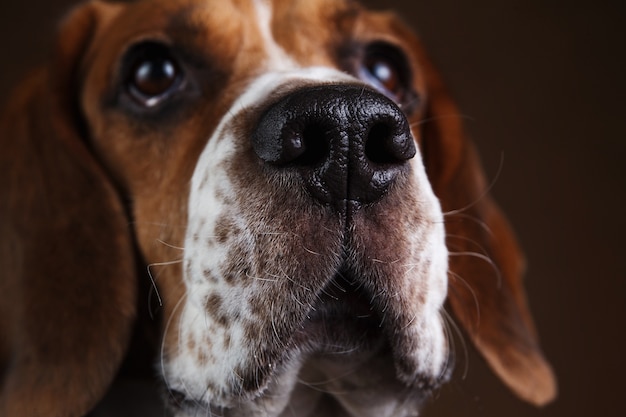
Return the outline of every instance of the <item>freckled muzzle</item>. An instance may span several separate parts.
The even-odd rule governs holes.
[[[366,86],[357,85],[332,72],[319,79],[307,72],[286,78],[283,74],[271,74],[258,79],[231,109],[201,155],[192,179],[185,276],[188,297],[180,314],[181,353],[176,352],[167,364],[166,375],[180,408],[223,410],[226,416],[258,415],[249,411],[273,403],[277,410],[287,406],[301,376],[312,370],[326,380],[362,384],[362,371],[371,385],[418,398],[445,380],[447,346],[438,310],[445,296],[447,266],[440,207],[430,187],[404,112],[393,101]],[[340,401],[361,408],[360,399],[349,395]]]
[[[284,97],[272,105],[264,112],[251,138],[256,155],[264,162],[279,169],[297,168],[310,194],[318,201],[333,206],[341,213],[345,212],[347,204],[359,206],[377,201],[385,194],[401,172],[409,168],[407,162],[416,155],[416,150],[406,117],[395,103],[381,94],[362,86],[352,85],[324,85],[300,89]]]

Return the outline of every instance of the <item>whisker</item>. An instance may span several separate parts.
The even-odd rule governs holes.
[[[492,190],[496,183],[499,179],[503,170],[504,160],[504,154],[503,151],[500,155],[500,160],[496,174],[492,180],[482,193],[472,202],[465,206],[461,208],[457,209],[444,213],[444,216],[448,216],[460,213],[465,211],[476,205],[480,201]]]
[[[171,227],[186,230],[188,226],[187,224],[174,224],[167,222],[153,222],[141,221],[133,220],[128,223],[128,224],[138,226],[136,225],[145,226],[159,226],[163,228],[167,227]]]
[[[350,392],[349,391],[339,390],[332,390],[325,386],[334,382],[339,381],[345,378],[355,374],[359,371],[359,368],[355,366],[351,366],[350,368],[329,378],[326,374],[324,379],[317,380],[313,381],[307,381],[299,376],[297,380],[299,383],[308,387],[315,391],[324,393],[332,395],[344,395]]]
[[[292,294],[291,297],[293,301],[297,304],[302,307],[311,307],[306,303],[301,302],[303,301],[297,300],[299,299]]]
[[[452,271],[448,270],[448,274],[453,278],[457,279],[460,282],[469,290],[472,296],[475,305],[477,316],[476,323],[477,327],[480,323],[480,315],[481,313],[478,298],[475,292],[469,283],[458,274]]]
[[[446,234],[446,238],[458,239],[459,240],[463,241],[468,242],[477,247],[480,252],[486,255],[488,254],[488,252],[484,246],[483,246],[475,240],[466,236],[450,234]],[[451,249],[450,247],[450,243],[448,243],[448,248]]]
[[[183,247],[181,247],[170,244],[160,239],[157,239],[157,243],[158,242],[168,247],[178,250],[184,251],[186,249]]]
[[[280,336],[276,327],[275,317],[273,313],[274,309],[274,303],[273,300],[270,306],[270,312],[272,329],[275,337],[276,343],[278,346],[282,346],[283,349],[286,349],[286,344],[281,340]]]
[[[417,313],[415,313],[408,322],[407,324],[402,327],[402,330],[406,330],[416,319],[419,314]]]
[[[250,278],[254,280],[270,282],[277,282],[279,278],[278,276],[272,275],[268,273],[266,274],[271,277],[273,278],[264,278],[251,275],[247,270],[245,273],[246,277]]]
[[[502,285],[502,277],[501,272],[498,267],[495,263],[490,257],[480,253],[471,251],[466,251],[462,252],[450,252],[449,255],[451,257],[463,256],[467,256],[476,258],[480,259],[484,261],[491,266],[495,273],[497,277],[498,289],[501,289]]]
[[[405,268],[405,273],[409,273],[416,267],[418,267],[423,264],[420,263],[406,263],[401,266]]]
[[[475,216],[469,215],[465,213],[456,213],[454,214],[455,218],[460,218],[469,220],[477,224],[478,225],[486,232],[493,237],[493,233],[491,229],[487,223],[481,219]],[[443,222],[445,223],[449,223],[451,222],[448,218]]]
[[[411,123],[411,128],[418,127],[428,123],[440,120],[450,119],[452,118],[457,119],[461,119],[471,121],[476,121],[473,117],[465,114],[455,113],[451,113],[449,114],[444,114],[431,117],[422,119],[415,122]]]
[[[187,296],[186,292],[180,298],[174,307],[171,314],[167,321],[163,331],[163,337],[161,342],[160,363],[161,373],[168,392],[172,392],[171,385],[168,380],[168,375],[166,374],[165,363],[165,355],[164,355],[167,336],[169,330],[172,322],[175,316],[176,316],[176,312],[180,307]]]
[[[309,292],[311,291],[311,288],[298,282],[295,279],[285,272],[281,265],[279,265],[282,276],[276,275],[277,280],[281,278],[285,278],[299,287]]]
[[[456,350],[456,346],[454,344],[454,339],[452,329],[457,334],[462,347],[464,361],[464,365],[462,375],[462,379],[466,379],[468,375],[469,371],[469,352],[467,344],[464,335],[459,327],[451,315],[444,309],[441,311],[447,331],[450,335],[449,339],[452,346],[450,346]]]
[[[307,252],[309,253],[317,256],[321,256],[321,253],[308,249],[306,246],[302,245],[303,249]]]
[[[160,295],[158,288],[156,284],[156,280],[151,270],[153,267],[175,265],[184,261],[180,259],[178,260],[170,261],[166,262],[154,263],[148,264],[146,268],[149,278],[151,282],[151,291],[149,296],[151,297],[153,291],[156,295],[158,300],[159,307],[163,307],[163,301]],[[154,320],[152,309],[150,309],[150,318]],[[149,297],[149,306],[150,304],[150,299]]]

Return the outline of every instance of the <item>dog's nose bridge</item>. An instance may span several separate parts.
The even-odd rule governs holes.
[[[311,195],[324,204],[331,204],[343,211],[347,201],[365,204],[377,201],[385,194],[400,172],[407,168],[407,163],[416,153],[415,145],[405,116],[395,103],[379,93],[357,85],[326,85],[300,89],[286,96],[268,108],[262,116],[252,136],[254,150],[260,159],[274,167],[298,169]]]

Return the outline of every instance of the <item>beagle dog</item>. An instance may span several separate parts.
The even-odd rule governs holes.
[[[62,23],[51,59],[22,83],[7,103],[0,124],[0,416],[83,417],[100,401],[130,356],[132,336],[158,322],[160,336],[152,341],[154,378],[161,381],[171,416],[360,416],[416,416],[423,401],[450,377],[453,361],[451,321],[455,320],[501,380],[525,401],[541,406],[555,397],[555,378],[540,349],[522,287],[523,259],[507,221],[490,196],[474,147],[464,134],[458,112],[419,42],[393,14],[369,12],[350,0],[146,0],[133,3],[89,2],[75,9]],[[149,296],[154,316],[146,318]]]

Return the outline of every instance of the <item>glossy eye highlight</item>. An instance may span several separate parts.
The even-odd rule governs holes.
[[[128,62],[128,73],[126,77],[126,90],[135,101],[146,107],[154,107],[171,96],[181,86],[182,74],[180,67],[166,45],[155,42],[146,42],[135,46],[129,53]]]
[[[398,70],[393,63],[383,57],[375,56],[367,57],[363,67],[366,77],[370,78],[370,81],[390,93],[397,94],[401,88],[400,77]]]
[[[408,63],[404,54],[395,46],[386,42],[378,41],[365,46],[357,70],[357,76],[400,104],[406,101],[412,90],[412,78]]]

